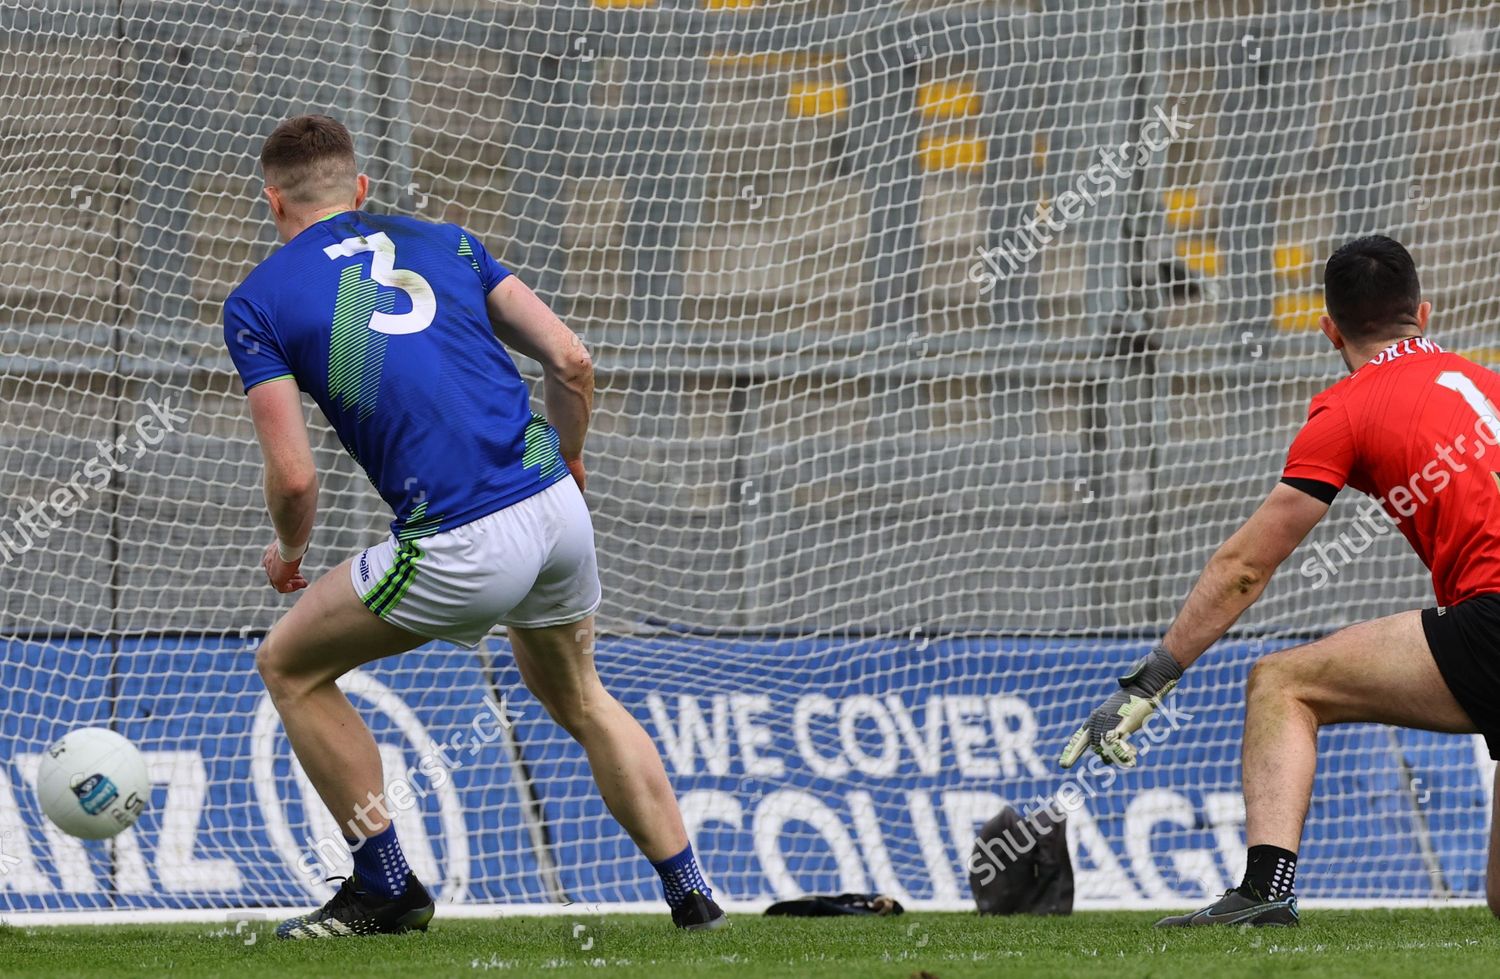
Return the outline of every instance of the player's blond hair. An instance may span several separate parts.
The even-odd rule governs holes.
[[[343,124],[326,115],[302,115],[284,121],[267,137],[260,155],[261,166],[267,184],[276,187],[288,204],[302,206],[335,202],[351,194],[358,174],[351,135]]]

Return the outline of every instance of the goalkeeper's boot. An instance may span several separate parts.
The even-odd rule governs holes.
[[[1156,927],[1190,927],[1216,925],[1289,927],[1299,925],[1296,897],[1291,895],[1279,900],[1268,900],[1236,888],[1228,891],[1217,901],[1205,908],[1189,914],[1165,917],[1156,923]]]
[[[399,897],[388,902],[364,890],[353,876],[346,877],[337,893],[322,907],[308,914],[290,918],[277,927],[275,935],[278,939],[314,939],[379,934],[397,934],[412,930],[425,931],[434,913],[434,903],[430,894],[413,873],[409,873],[406,880],[406,891]]]
[[[710,898],[695,890],[688,894],[686,900],[672,911],[673,922],[678,928],[694,931],[707,931],[729,927],[730,921],[724,911]]]

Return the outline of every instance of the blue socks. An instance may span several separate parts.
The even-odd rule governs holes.
[[[686,902],[689,894],[695,890],[711,900],[712,896],[699,868],[690,843],[685,849],[676,855],[653,865],[661,879],[665,898],[670,908],[675,910]]]
[[[348,840],[354,860],[354,875],[366,891],[387,900],[393,900],[405,894],[407,877],[410,871],[396,835],[395,826],[391,824],[378,834],[368,837],[361,843],[357,840]]]
[[[405,894],[407,877],[410,871],[392,823],[379,833],[367,838],[361,843],[356,840],[348,840],[355,864],[354,874],[366,891],[385,900],[394,900]],[[711,900],[712,894],[699,868],[690,843],[684,850],[674,856],[652,865],[661,878],[665,900],[674,911],[683,904],[694,890]]]

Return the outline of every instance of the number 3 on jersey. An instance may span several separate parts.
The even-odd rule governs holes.
[[[377,311],[372,313],[368,329],[390,335],[402,335],[420,332],[430,326],[436,314],[435,295],[428,281],[414,270],[395,268],[395,245],[384,231],[366,237],[349,237],[336,244],[325,247],[324,252],[331,259],[349,257],[366,252],[372,253],[371,276],[376,283],[404,292],[410,298],[411,310],[405,313],[394,314]]]

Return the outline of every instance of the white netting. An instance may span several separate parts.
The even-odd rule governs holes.
[[[254,158],[273,124],[299,111],[330,111],[353,129],[380,208],[464,224],[542,294],[591,347],[600,374],[589,486],[604,575],[605,678],[666,748],[710,875],[735,898],[864,884],[959,901],[975,820],[1057,788],[1054,752],[1118,670],[1165,624],[1205,558],[1272,485],[1310,396],[1342,372],[1317,330],[1319,265],[1340,240],[1383,231],[1409,244],[1436,309],[1432,336],[1450,349],[1492,354],[1500,228],[1498,20],[1493,4],[668,0],[169,3],[56,1],[0,7],[0,476],[9,505],[0,529],[0,853],[25,857],[0,878],[0,908],[279,904],[308,898],[294,860],[319,825],[261,702],[249,650],[283,607],[254,566],[270,531],[259,497],[260,459],[220,334],[220,302],[273,245]],[[379,721],[391,770],[484,713],[482,697],[503,695],[524,719],[402,823],[451,900],[649,900],[653,876],[598,807],[577,754],[524,693],[498,640],[484,655],[425,651],[372,669],[357,701]],[[1241,639],[1188,678],[1180,703],[1198,718],[1141,771],[1095,791],[1073,821],[1084,897],[1128,902],[1218,889],[1236,873],[1238,709],[1246,664],[1271,644],[1431,601],[1423,569],[1392,534],[1318,586],[1310,571],[1358,512],[1352,491],[1242,624]],[[1313,895],[1389,898],[1480,893],[1486,786],[1468,743],[1359,728],[1328,737],[1304,863]],[[28,789],[37,751],[84,722],[114,725],[150,753],[162,784],[143,827],[112,845],[75,846],[44,828]],[[324,569],[382,536],[389,515],[317,417],[323,495],[312,570]]]

